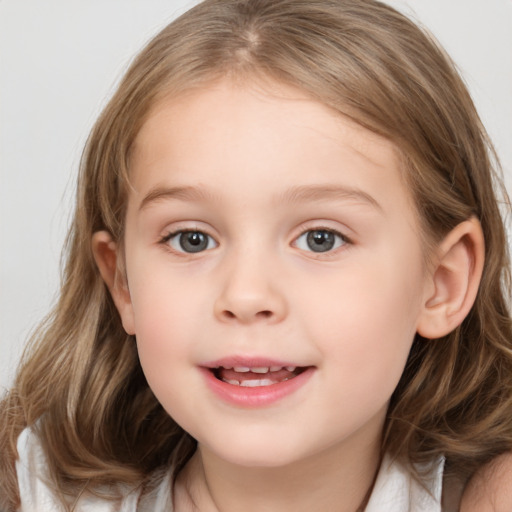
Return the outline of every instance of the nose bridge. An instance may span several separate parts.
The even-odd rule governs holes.
[[[222,282],[215,306],[215,313],[218,318],[224,321],[237,321],[243,323],[250,323],[258,321],[279,322],[287,315],[287,303],[279,277],[279,257],[272,251],[262,250],[261,246],[247,244],[243,244],[231,250],[224,263],[224,268],[222,272]]]

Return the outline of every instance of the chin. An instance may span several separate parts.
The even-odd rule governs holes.
[[[226,437],[218,445],[208,445],[208,451],[228,463],[239,466],[249,468],[275,468],[284,467],[297,461],[301,456],[301,450],[296,446],[287,443],[265,442],[262,438],[256,442],[246,439],[241,442],[229,442],[229,446],[226,446]]]

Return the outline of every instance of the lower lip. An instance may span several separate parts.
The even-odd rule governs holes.
[[[298,375],[288,380],[267,386],[251,387],[245,387],[229,384],[216,378],[211,370],[204,368],[200,368],[206,380],[208,387],[218,396],[223,400],[234,405],[244,407],[262,407],[270,405],[294,393],[306,383],[312,375],[314,371],[314,367],[309,367]]]

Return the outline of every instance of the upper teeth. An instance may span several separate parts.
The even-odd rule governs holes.
[[[279,382],[268,378],[266,379],[248,380],[240,381],[232,379],[223,379],[226,383],[242,387],[263,387],[270,386]],[[289,378],[285,378],[282,382],[289,380]]]
[[[232,369],[236,372],[243,373],[251,372],[253,373],[264,374],[269,372],[276,372],[282,370],[283,368],[282,366],[258,367],[234,366],[236,367],[222,367],[228,369]],[[292,372],[296,370],[296,366],[285,366],[286,370]]]

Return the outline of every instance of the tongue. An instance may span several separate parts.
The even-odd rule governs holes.
[[[237,372],[232,369],[219,368],[216,372],[216,376],[222,380],[235,380],[242,382],[249,380],[256,380],[269,379],[276,382],[281,382],[287,379],[291,379],[297,375],[296,371],[292,373],[284,368],[274,372],[261,373],[245,372]]]

